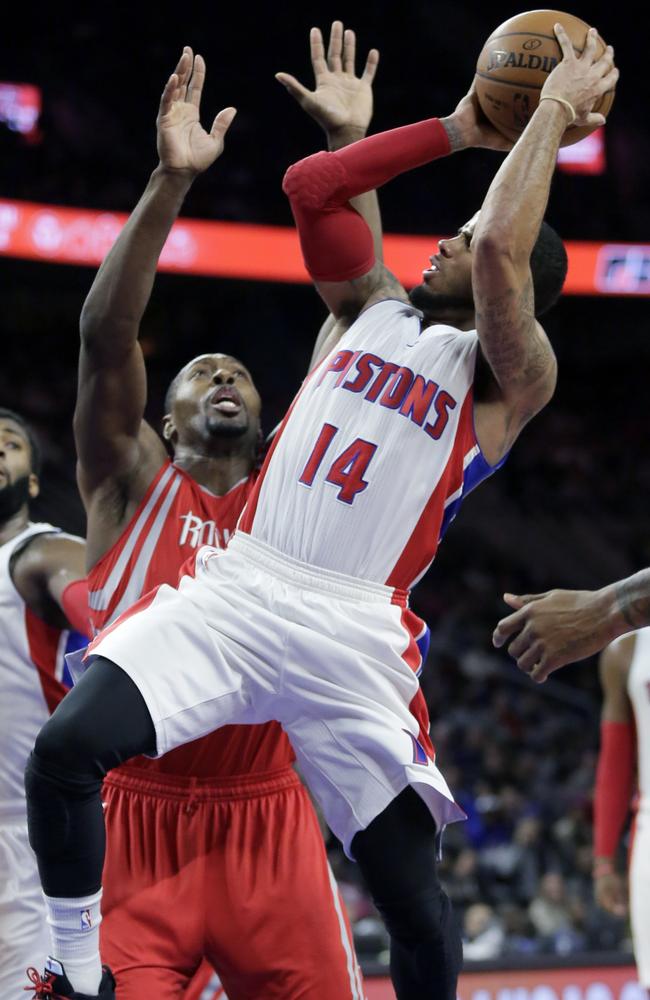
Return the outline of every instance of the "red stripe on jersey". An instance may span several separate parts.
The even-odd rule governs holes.
[[[435,558],[437,549],[446,500],[462,487],[463,481],[463,463],[466,455],[476,443],[473,416],[473,392],[470,386],[462,406],[455,438],[448,461],[437,485],[430,497],[406,546],[386,581],[386,586],[408,590]]]
[[[105,608],[96,610],[91,608],[89,614],[92,625],[99,632],[111,618],[131,580],[131,572],[146,541],[154,521],[174,481],[173,475],[152,507],[140,529],[126,569],[117,582],[114,590],[108,597]],[[114,544],[95,564],[88,575],[90,592],[99,592],[108,581],[115,563],[125,544],[131,535],[139,518],[149,503],[161,479],[169,470],[172,464],[170,460],[166,460],[155,476],[130,521]]]
[[[51,714],[66,693],[66,687],[56,678],[57,656],[62,633],[61,629],[48,625],[29,608],[25,607],[25,627],[30,657],[37,670],[46,704]]]
[[[424,623],[410,608],[402,608],[401,617],[401,622],[409,638],[407,648],[402,654],[402,658],[414,673],[419,669],[422,661],[416,639],[423,631]],[[429,759],[435,763],[435,749],[431,741],[429,733],[430,723],[427,705],[422,690],[418,684],[418,691],[409,705],[409,709],[419,726],[419,741]],[[398,603],[393,599],[391,603]]]

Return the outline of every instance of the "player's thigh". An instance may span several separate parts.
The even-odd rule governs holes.
[[[173,799],[119,786],[119,777],[106,782],[103,790],[107,837],[107,847],[104,875],[103,919],[100,930],[102,955],[115,974],[120,998],[123,978],[131,982],[138,968],[147,968],[184,987],[193,977],[203,958],[202,855],[198,833],[181,803]]]
[[[231,842],[237,849],[228,852],[229,883],[227,933],[224,927],[224,914],[216,907],[210,937],[213,950],[209,955],[220,975],[229,1000],[293,1000],[362,1000],[361,975],[354,952],[351,932],[339,892],[330,870],[318,821],[306,790],[298,784],[282,792],[254,801],[239,803],[230,821]]]
[[[26,970],[29,966],[42,967],[49,950],[49,936],[46,920],[46,914],[34,856],[29,846],[25,827],[21,825],[0,828],[0,996],[9,998],[23,996],[23,988],[27,985]]]

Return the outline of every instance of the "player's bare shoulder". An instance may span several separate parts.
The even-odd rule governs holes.
[[[65,622],[52,595],[64,590],[67,584],[85,576],[85,544],[82,538],[56,530],[40,532],[27,538],[13,553],[9,565],[9,570],[14,586],[28,607],[51,625],[63,627]]]

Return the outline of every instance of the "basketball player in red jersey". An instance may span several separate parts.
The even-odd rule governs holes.
[[[205,958],[216,969],[230,1000],[364,998],[363,988],[344,911],[327,860],[315,812],[292,766],[294,754],[278,723],[229,728],[186,745],[156,761],[141,757],[110,772],[104,784],[107,848],[101,934],[102,953],[115,975],[119,1000],[181,997]],[[225,547],[256,479],[260,438],[260,399],[248,369],[233,357],[210,353],[191,360],[175,377],[167,394],[163,434],[174,456],[172,461],[160,436],[143,420],[147,380],[137,332],[151,292],[160,251],[193,179],[219,158],[233,109],[218,114],[210,136],[197,124],[204,70],[203,59],[186,49],[177,67],[173,87],[166,89],[158,122],[159,165],[134,213],[99,271],[82,311],[79,387],[75,421],[79,483],[88,515],[88,577],[92,623],[98,632],[145,593],[163,583],[176,585],[181,565],[204,544]],[[323,75],[311,111],[327,127],[330,144],[343,144],[365,132],[372,112],[371,74],[360,80],[328,69]],[[77,991],[94,992],[75,956],[57,950]],[[330,62],[342,44],[342,25],[333,25]],[[204,968],[189,989],[197,997],[206,978]],[[312,36],[312,46],[322,50],[322,39]],[[111,994],[106,974],[102,996]]]
[[[33,434],[21,415],[0,407],[0,691],[0,887],[0,997],[19,997],[27,966],[48,941],[46,914],[35,859],[28,842],[23,772],[33,739],[67,690],[63,656],[70,639],[70,627],[89,633],[83,541],[48,524],[31,522],[28,505],[39,493],[39,449]]]

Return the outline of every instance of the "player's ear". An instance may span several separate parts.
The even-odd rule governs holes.
[[[39,480],[37,475],[33,473],[29,474],[28,487],[28,491],[30,499],[34,499],[39,496],[40,490],[40,485]]]
[[[166,414],[163,418],[162,430],[163,438],[167,441],[171,441],[175,430],[172,420],[171,414]]]

